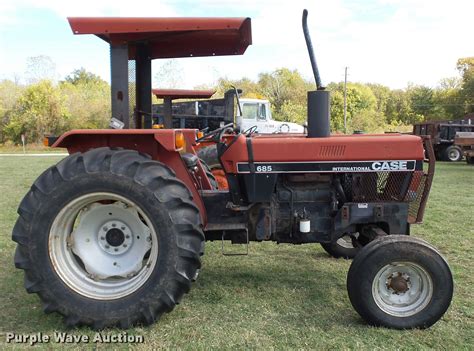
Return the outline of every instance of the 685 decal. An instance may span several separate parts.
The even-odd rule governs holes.
[[[270,165],[259,165],[257,166],[256,167],[256,172],[261,172],[263,173],[268,172],[272,172],[272,166]]]

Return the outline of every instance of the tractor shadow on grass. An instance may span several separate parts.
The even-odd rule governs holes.
[[[287,246],[261,252],[254,255],[239,258],[221,256],[211,253],[209,260],[204,259],[203,269],[192,290],[190,298],[196,303],[207,305],[208,309],[218,308],[229,309],[228,313],[239,313],[239,309],[255,310],[255,314],[268,314],[272,316],[272,320],[281,319],[286,323],[294,323],[295,327],[304,321],[304,324],[316,327],[323,325],[355,326],[366,325],[353,309],[348,297],[346,287],[346,276],[350,261],[330,258],[327,254],[320,252],[300,250],[296,247]],[[233,312],[233,305],[239,306]]]

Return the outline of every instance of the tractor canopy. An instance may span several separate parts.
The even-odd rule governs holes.
[[[146,42],[150,49],[151,59],[166,58],[174,58],[200,56],[240,55],[243,54],[252,42],[250,18],[141,18],[133,17],[127,18],[107,17],[69,17],[68,21],[74,34],[93,34],[113,45],[128,44],[129,59],[136,59],[136,46]]]

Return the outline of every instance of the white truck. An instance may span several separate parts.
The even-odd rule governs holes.
[[[239,109],[237,112],[237,119],[236,121],[241,130],[246,130],[256,125],[256,132],[264,134],[279,133],[304,133],[304,127],[295,123],[289,122],[284,122],[273,120],[269,101],[267,100],[256,99],[240,98],[240,104],[242,113],[241,117]]]

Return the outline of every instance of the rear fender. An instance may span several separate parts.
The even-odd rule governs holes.
[[[121,148],[138,151],[138,152],[150,155],[152,159],[162,162],[172,169],[173,169],[179,179],[184,182],[193,195],[193,200],[200,210],[201,217],[203,225],[206,225],[207,221],[206,209],[194,181],[188,171],[179,153],[182,149],[177,149],[175,145],[175,135],[177,131],[181,131],[185,136],[187,146],[190,142],[195,140],[195,130],[189,129],[178,130],[173,129],[103,129],[101,130],[72,130],[60,136],[51,147],[66,148],[70,154],[77,152],[85,152],[91,149],[102,147]],[[192,152],[194,148],[190,145],[186,147],[186,152]]]

